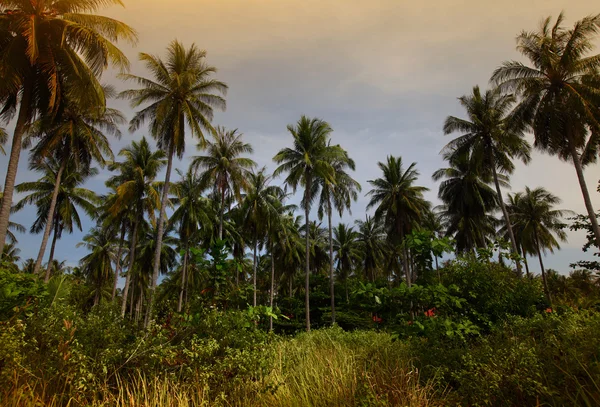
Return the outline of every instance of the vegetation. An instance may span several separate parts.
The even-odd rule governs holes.
[[[148,76],[127,73],[128,61],[114,43],[121,39],[135,41],[135,32],[123,23],[93,14],[99,6],[121,1],[0,1],[0,58],[2,115],[8,121],[17,114],[0,213],[0,404],[8,406],[217,405],[289,406],[596,405],[600,403],[600,291],[598,262],[580,261],[568,276],[544,267],[542,253],[559,249],[568,229],[587,231],[585,250],[600,248],[600,231],[582,171],[597,159],[600,140],[600,55],[590,55],[600,26],[600,15],[583,18],[570,29],[562,27],[562,17],[544,20],[539,31],[520,33],[517,47],[532,63],[505,62],[492,74],[492,90],[474,89],[459,99],[466,118],[448,116],[440,133],[457,135],[441,152],[448,165],[434,173],[442,206],[427,201],[418,164],[392,154],[378,164],[380,175],[369,182],[367,216],[350,224],[347,218],[334,226],[333,215],[349,213],[362,190],[354,177],[355,163],[324,119],[303,116],[288,128],[290,143],[272,158],[277,167],[272,174],[252,160],[253,148],[240,132],[212,124],[214,109],[225,109],[227,88],[202,49],[172,41],[163,57],[140,53]],[[560,198],[539,186],[503,196],[515,169],[513,160],[531,161],[526,132],[534,133],[533,147],[574,163],[588,215],[576,215],[560,207]],[[119,137],[125,116],[107,106],[116,91],[100,84],[102,72],[111,64],[122,69],[120,77],[138,87],[118,94],[138,110],[128,124],[131,131],[146,127],[156,146],[142,136],[113,156],[109,136]],[[43,233],[38,258],[21,260],[14,232],[26,227],[10,222],[10,214],[30,204],[38,210],[29,232]],[[95,223],[78,245],[88,251],[76,267],[66,267],[56,246],[63,233],[81,229],[84,214]],[[174,157],[182,158],[187,134],[197,138],[199,155],[171,181]],[[21,146],[30,149],[30,168],[42,175],[39,180],[15,185]],[[84,183],[101,171],[106,175],[106,191],[87,190]],[[531,272],[527,256],[538,256],[541,277]],[[26,195],[13,206],[13,190]],[[301,194],[298,207],[292,203],[296,192]],[[49,262],[42,263],[50,240]],[[2,130],[0,144],[9,140]]]

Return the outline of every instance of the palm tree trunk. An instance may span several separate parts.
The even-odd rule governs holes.
[[[552,305],[552,300],[547,281],[545,270],[543,263],[538,236],[536,228],[534,228],[534,234],[539,261],[541,270],[544,288],[545,293],[550,304],[551,307]]]
[[[335,324],[335,287],[334,283],[333,254],[332,224],[332,218],[331,214],[332,212],[331,203],[331,199],[328,199],[328,209],[328,224],[329,240],[330,270],[330,286],[331,306],[332,320],[332,324]]]
[[[529,279],[530,277],[530,272],[526,255],[523,248],[521,244],[520,244],[518,248],[519,248],[519,253],[521,256],[523,258],[526,270],[526,274]]]
[[[133,321],[134,316],[134,312],[135,292],[135,285],[136,281],[135,276],[132,276],[131,286],[132,286],[130,299],[129,312],[129,319]],[[127,298],[125,298],[125,302],[127,302]]]
[[[519,253],[516,241],[508,212],[505,205],[502,194],[498,178],[495,161],[492,155],[491,162],[495,186],[498,198],[499,203],[504,217],[512,247],[512,251],[516,256]],[[515,259],[517,270],[520,274],[521,271],[521,266],[519,261]]]
[[[67,160],[63,159],[62,161],[56,177],[55,184],[51,200],[50,207],[48,211],[47,219],[43,237],[34,269],[34,274],[38,273],[40,269],[51,230],[53,225],[56,205],[59,192],[62,175],[66,166]],[[45,275],[44,282],[48,283],[50,277],[49,270],[47,270]]]
[[[19,112],[13,136],[10,156],[5,179],[3,195],[0,210],[0,253],[3,253],[9,224],[10,213],[12,205],[12,200],[22,144],[22,139],[28,121],[31,114],[31,103],[33,91],[30,81],[26,79],[24,85],[21,99]]]
[[[575,167],[578,179],[590,221],[595,238],[597,247],[600,248],[600,229],[591,200],[587,186],[584,176],[583,169],[579,155],[573,143],[569,141],[572,159]]]
[[[98,284],[95,290],[94,302],[93,306],[95,306],[99,305],[100,294],[101,286],[99,285]]]
[[[124,288],[123,293],[123,300],[121,308],[121,317],[124,317],[126,309],[127,297],[130,286],[131,279],[135,260],[135,251],[137,243],[137,238],[139,222],[139,214],[138,214],[133,227],[130,237],[129,264]],[[130,313],[133,313],[132,305],[130,308]]]
[[[309,219],[310,187],[311,189],[310,177],[307,177],[306,187],[305,192],[305,224],[306,225],[305,232],[305,251],[306,249],[305,258],[305,302],[306,324],[306,329],[308,333],[310,330],[310,271],[309,265],[310,253],[309,228],[310,228]]]
[[[184,298],[185,290],[187,279],[187,274],[188,252],[188,246],[187,241],[184,244],[184,256],[182,268],[182,277],[181,282],[180,293],[178,303],[177,312],[180,313],[182,309],[183,300]]]
[[[111,300],[113,302],[116,296],[116,291],[119,277],[121,269],[121,263],[122,251],[126,230],[126,222],[122,222],[121,233],[119,243],[117,254],[115,269],[115,274],[112,293]]]
[[[153,304],[158,280],[160,265],[160,260],[162,249],[162,245],[164,229],[166,207],[168,198],[169,185],[174,152],[174,145],[173,142],[169,148],[169,153],[164,185],[162,193],[161,205],[158,223],[156,242],[156,247],[154,256],[152,280],[148,300],[148,304],[144,326],[147,327],[149,323],[152,312]]]
[[[225,203],[224,199],[225,197],[225,188],[221,187],[221,205],[220,212],[219,233],[219,240],[222,240],[223,236],[223,222]]]
[[[49,275],[51,272],[53,259],[54,259],[55,248],[58,234],[58,229],[59,227],[58,222],[58,218],[55,214],[55,217],[53,229],[53,236],[52,240],[50,253],[46,272]]]
[[[257,307],[257,240],[256,235],[254,239],[253,256],[253,307]]]
[[[270,299],[269,303],[272,311],[273,309],[274,291],[275,269],[274,262],[273,245],[272,241],[270,245],[271,253],[271,279],[270,284],[271,282],[270,293]],[[269,330],[273,332],[273,319],[271,315],[269,318]]]

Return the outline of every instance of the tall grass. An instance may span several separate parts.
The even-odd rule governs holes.
[[[327,329],[277,341],[270,350],[275,354],[272,368],[265,377],[228,388],[226,392],[203,383],[182,383],[169,378],[145,377],[142,373],[127,380],[119,379],[116,386],[96,392],[93,399],[78,399],[76,395],[53,394],[52,390],[40,381],[32,382],[14,381],[21,384],[1,396],[0,405],[8,407],[65,407],[89,406],[94,407],[150,407],[167,406],[171,407],[212,406],[286,406],[396,406],[419,407],[439,405],[443,394],[437,393],[432,383],[419,384],[419,374],[412,364],[405,345],[391,340],[390,335],[371,332],[346,333],[339,329]]]

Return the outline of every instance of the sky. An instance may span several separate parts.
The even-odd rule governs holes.
[[[385,161],[387,155],[401,156],[406,164],[416,162],[420,174],[419,183],[431,189],[425,197],[437,204],[437,184],[431,180],[431,173],[446,165],[438,153],[452,137],[443,135],[442,126],[447,115],[463,116],[457,97],[470,93],[473,86],[487,87],[491,73],[502,61],[521,58],[515,49],[515,37],[522,30],[535,30],[542,18],[565,12],[567,25],[587,15],[600,12],[596,1],[580,0],[568,2],[551,0],[505,1],[445,0],[412,2],[396,0],[124,0],[125,8],[113,7],[98,13],[122,20],[138,31],[139,41],[135,47],[125,43],[119,45],[131,61],[131,73],[144,76],[149,74],[138,60],[139,51],[163,56],[169,43],[176,38],[187,46],[193,43],[207,51],[207,62],[219,69],[215,77],[228,84],[227,110],[216,114],[213,123],[241,131],[255,150],[252,158],[272,171],[275,167],[271,159],[278,150],[292,143],[285,126],[295,123],[302,114],[327,120],[334,130],[332,140],[345,148],[356,162],[355,178],[363,185],[362,195],[342,221],[348,223],[364,217],[370,180],[380,176],[377,161]],[[535,152],[528,167],[519,163],[511,179],[512,193],[528,187],[544,187],[562,199],[561,208],[586,213],[574,167],[555,158]],[[583,232],[569,232],[569,240],[557,253],[546,255],[545,264],[566,274],[571,262],[592,257],[580,251],[586,237]],[[57,243],[57,258],[74,266],[87,251],[75,246],[94,223],[86,219],[83,232],[66,235]],[[36,257],[42,235],[18,235],[22,258]],[[600,207],[600,195],[596,190],[600,172],[600,164],[586,168],[586,178],[594,207]],[[147,134],[143,128],[132,134],[123,127],[123,138],[112,142],[114,152]],[[196,148],[197,141],[188,136],[185,157],[174,164],[176,168],[187,168],[191,156],[201,154]],[[21,157],[17,183],[37,179],[39,175],[28,170],[25,151]],[[12,220],[29,227],[35,218],[34,207],[13,215]],[[103,191],[107,173],[102,173],[85,184],[90,190]],[[102,79],[123,91],[131,86],[116,79],[116,72],[108,71]],[[130,119],[134,112],[124,100],[110,102]],[[6,169],[8,157],[0,155],[0,168]],[[530,259],[531,271],[540,272],[535,259]]]

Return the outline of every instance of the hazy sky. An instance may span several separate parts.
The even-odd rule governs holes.
[[[407,164],[415,161],[421,174],[420,183],[430,188],[427,198],[437,203],[437,187],[430,175],[444,164],[438,153],[451,137],[444,137],[441,128],[446,115],[463,115],[456,98],[471,91],[473,85],[487,86],[491,72],[504,60],[520,58],[515,49],[515,37],[522,29],[534,30],[543,17],[565,11],[569,26],[576,19],[600,11],[596,1],[571,1],[566,8],[564,1],[546,0],[508,1],[448,1],[268,0],[123,0],[127,8],[111,8],[101,12],[131,24],[140,34],[136,48],[123,44],[122,48],[131,60],[133,74],[147,75],[137,58],[138,51],[162,55],[169,42],[176,38],[186,45],[194,43],[208,52],[208,62],[219,69],[217,77],[228,84],[227,111],[216,115],[213,123],[239,129],[256,150],[253,159],[273,170],[272,157],[281,148],[290,144],[291,138],[286,132],[286,125],[297,121],[301,114],[323,118],[334,128],[333,141],[345,147],[357,163],[356,177],[366,193],[369,189],[368,180],[380,176],[376,161],[384,161],[387,154],[400,155]],[[546,188],[563,199],[562,208],[585,212],[574,168],[570,165],[536,152],[530,166],[519,165],[511,181],[513,192],[526,186]],[[566,272],[570,263],[586,257],[579,250],[585,239],[583,233],[571,233],[562,251],[546,258],[548,266]],[[86,252],[74,247],[84,234],[76,233],[71,236],[66,235],[57,243],[57,258],[74,265]],[[20,235],[19,240],[23,258],[36,257],[42,235]],[[600,207],[600,195],[596,191],[600,166],[586,168],[586,177],[595,207]],[[367,200],[363,193],[345,222],[364,217]],[[27,171],[27,155],[23,153],[17,182],[36,179],[38,175]],[[124,138],[113,143],[115,153],[133,139],[139,139],[145,131],[129,134],[124,128]],[[198,154],[195,141],[188,138],[186,157],[176,167],[187,167],[190,156]],[[33,208],[12,217],[29,228],[35,215]],[[87,183],[88,189],[104,190],[105,173]],[[122,91],[129,85],[119,82],[110,71],[104,78]],[[130,118],[133,112],[123,100],[112,103]],[[1,156],[0,167],[5,170],[8,157]],[[532,271],[540,270],[534,259],[530,259]],[[84,232],[93,224],[89,221],[84,224]]]

